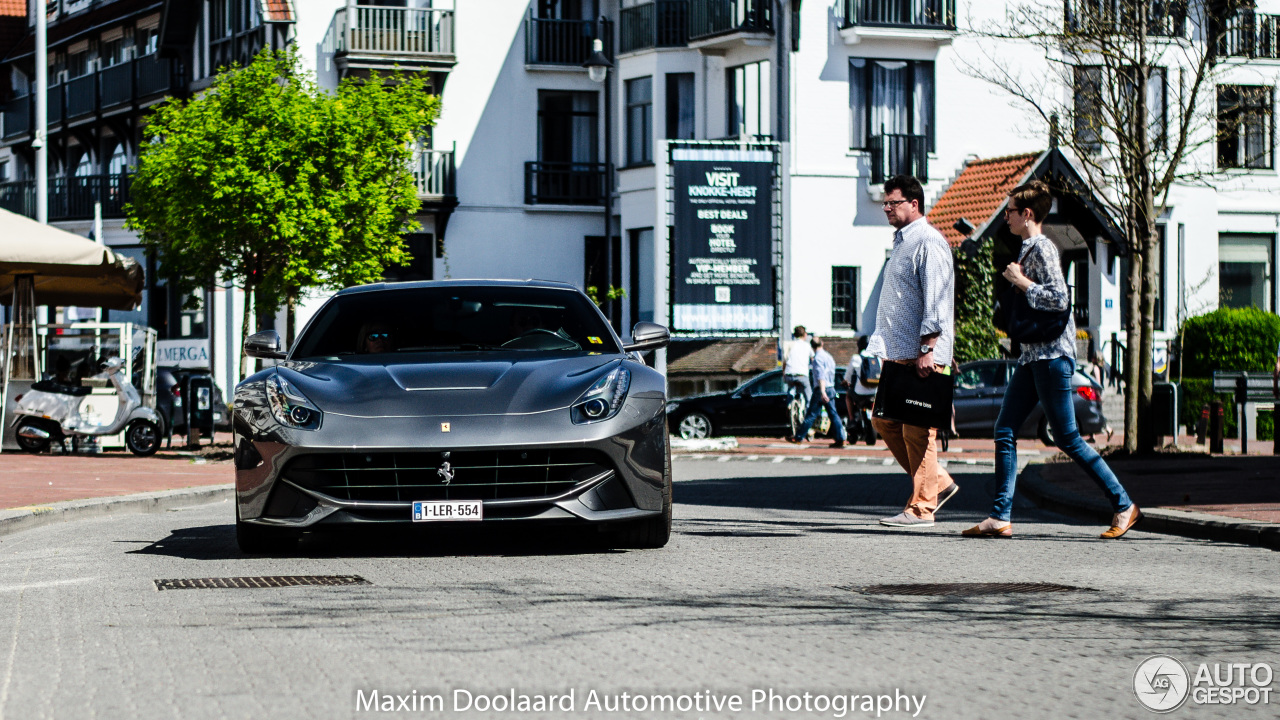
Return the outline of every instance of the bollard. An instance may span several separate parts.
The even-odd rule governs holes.
[[[1210,451],[1211,454],[1222,454],[1224,451],[1223,438],[1223,421],[1224,411],[1223,404],[1219,401],[1215,401],[1211,404],[1210,419],[1209,417]]]
[[[1202,404],[1200,417],[1196,425],[1196,444],[1203,445],[1206,441],[1207,437],[1210,413],[1210,406],[1207,404]]]
[[[1235,403],[1235,415],[1238,420],[1237,432],[1241,441],[1241,454],[1248,455],[1248,425],[1246,413],[1247,391],[1247,380],[1245,376],[1236,378]]]

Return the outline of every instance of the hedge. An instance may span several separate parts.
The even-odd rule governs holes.
[[[1182,370],[1183,377],[1198,378],[1212,377],[1214,371],[1269,371],[1274,370],[1277,348],[1280,343],[1280,316],[1255,308],[1221,308],[1213,312],[1187,319],[1181,328]]]

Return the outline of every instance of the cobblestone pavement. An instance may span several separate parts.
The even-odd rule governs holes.
[[[298,557],[243,558],[234,549],[229,502],[156,514],[110,517],[44,527],[0,538],[0,714],[5,718],[300,718],[369,716],[355,710],[359,692],[443,697],[447,710],[403,716],[484,717],[490,713],[452,711],[454,692],[574,694],[574,713],[492,714],[496,717],[835,717],[837,713],[750,706],[753,690],[802,695],[925,695],[921,718],[1146,718],[1131,689],[1136,667],[1148,655],[1168,652],[1187,664],[1280,662],[1280,566],[1273,551],[1137,532],[1116,543],[1095,540],[1098,528],[1018,505],[1014,540],[965,540],[956,533],[985,514],[989,470],[952,467],[963,489],[931,531],[892,531],[875,520],[899,510],[908,482],[896,469],[868,464],[677,460],[675,536],[659,551],[604,551],[573,536],[388,534],[305,542]],[[1095,591],[969,598],[866,595],[857,589],[879,582],[1058,582]],[[305,574],[361,575],[371,584],[351,587],[156,591],[155,579]],[[621,694],[738,694],[747,705],[741,712],[654,712],[650,709],[616,713],[585,707],[593,690],[608,699]],[[1172,717],[1276,717],[1277,697],[1270,706],[1183,706]],[[910,717],[894,709],[881,717]]]

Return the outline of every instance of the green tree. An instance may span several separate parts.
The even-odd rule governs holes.
[[[955,305],[956,333],[954,354],[957,362],[962,363],[984,358],[999,357],[1001,353],[996,329],[992,323],[994,275],[992,254],[994,242],[985,242],[980,245],[976,255],[972,257],[958,248],[953,251],[955,270]]]
[[[410,75],[343,81],[335,93],[324,92],[300,68],[296,51],[261,53],[248,67],[231,67],[218,75],[209,89],[189,100],[169,99],[147,118],[127,223],[159,257],[162,273],[186,291],[216,279],[231,282],[246,293],[241,346],[255,314],[273,313],[283,304],[290,308],[287,341],[293,341],[293,308],[299,295],[309,288],[332,289],[379,280],[387,266],[408,261],[401,235],[409,230],[419,202],[411,168],[415,147],[439,114],[439,99],[430,94],[426,76]],[[241,376],[250,372],[242,349]]]

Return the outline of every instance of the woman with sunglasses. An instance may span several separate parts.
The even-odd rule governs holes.
[[[1016,433],[1038,402],[1042,405],[1059,447],[1099,485],[1114,510],[1111,527],[1101,535],[1102,539],[1121,538],[1141,517],[1140,509],[1133,503],[1103,458],[1081,438],[1074,414],[1071,379],[1076,370],[1074,319],[1070,319],[1060,337],[1043,343],[1022,343],[1020,359],[1009,383],[995,428],[997,494],[991,516],[961,534],[967,537],[1012,537],[1011,510],[1017,470]],[[1070,302],[1056,245],[1042,233],[1042,225],[1053,203],[1048,186],[1038,180],[1016,187],[1009,194],[1005,214],[1010,231],[1023,238],[1018,261],[1009,264],[1002,275],[1023,294],[1033,309],[1062,312]]]

